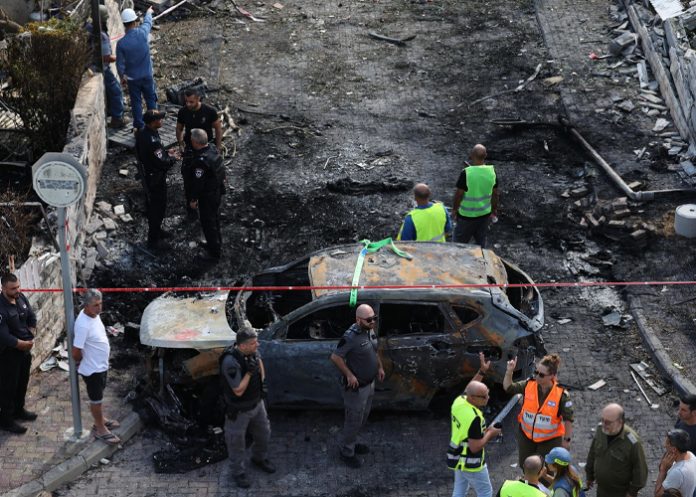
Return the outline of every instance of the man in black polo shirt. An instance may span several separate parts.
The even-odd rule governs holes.
[[[222,139],[222,123],[216,109],[202,102],[200,92],[195,89],[188,89],[184,92],[186,105],[179,110],[177,117],[176,136],[180,149],[183,153],[182,172],[187,212],[190,218],[195,218],[195,210],[190,208],[191,197],[192,171],[191,164],[193,156],[193,151],[191,143],[191,130],[196,129],[202,129],[207,133],[209,143],[214,138],[216,149],[221,151]]]
[[[22,434],[26,432],[27,428],[17,423],[16,420],[32,421],[38,418],[36,414],[25,409],[25,398],[30,374],[31,360],[31,353],[37,321],[36,317],[26,297],[20,293],[20,285],[17,277],[11,273],[6,273],[0,279],[1,286],[0,301],[0,429],[15,433]]]

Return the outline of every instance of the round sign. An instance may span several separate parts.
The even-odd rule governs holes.
[[[49,152],[45,154],[32,166],[33,184],[34,189],[41,199],[48,204],[55,207],[67,207],[81,199],[85,191],[86,177],[85,168],[70,154]]]

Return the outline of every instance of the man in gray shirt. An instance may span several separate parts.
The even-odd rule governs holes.
[[[342,380],[345,415],[344,426],[340,442],[340,457],[349,467],[360,468],[361,462],[355,455],[369,453],[369,449],[366,445],[356,443],[358,433],[361,427],[366,423],[371,407],[372,399],[374,395],[375,380],[384,381],[384,370],[377,351],[378,345],[375,329],[377,318],[373,309],[368,304],[361,304],[356,310],[356,322],[345,333],[339,342],[336,349],[331,355],[331,359],[343,375]]]

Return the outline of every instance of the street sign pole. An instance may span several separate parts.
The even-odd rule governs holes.
[[[76,364],[72,354],[73,341],[74,337],[74,323],[75,319],[74,314],[73,291],[70,263],[68,253],[68,245],[66,233],[66,207],[58,207],[57,213],[61,268],[65,315],[68,344],[69,378],[71,394],[71,400],[73,420],[73,432],[71,440],[76,441],[80,439],[82,435],[82,425],[80,405],[80,397],[77,374]]]
[[[84,166],[70,154],[47,152],[32,167],[32,180],[34,189],[40,198],[48,204],[57,208],[59,245],[61,266],[65,318],[68,346],[69,375],[73,421],[73,430],[71,434],[67,432],[68,440],[77,441],[83,437],[83,432],[80,407],[80,399],[76,365],[72,355],[75,317],[74,312],[72,275],[68,250],[69,241],[67,235],[66,208],[80,201],[84,195],[86,186],[87,174]]]

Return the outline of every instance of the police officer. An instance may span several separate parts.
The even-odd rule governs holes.
[[[191,186],[193,181],[192,170],[193,149],[191,141],[191,133],[193,129],[201,129],[206,132],[209,142],[214,140],[217,150],[221,150],[222,142],[222,122],[217,110],[213,107],[202,102],[200,92],[194,88],[190,88],[184,91],[185,106],[180,109],[177,115],[176,136],[180,151],[184,154],[181,171],[184,184],[184,190],[186,202],[186,208],[190,217],[195,218],[195,210],[190,209],[191,193]]]
[[[601,420],[600,429],[596,430],[587,458],[586,470],[587,478],[587,487],[591,488],[597,482],[597,497],[635,497],[647,481],[648,471],[641,440],[633,429],[626,424],[624,409],[618,404],[612,403],[604,407],[601,413]]]
[[[221,253],[221,237],[219,212],[221,197],[224,193],[225,171],[222,159],[213,145],[209,144],[205,131],[201,129],[193,129],[191,133],[191,140],[194,151],[194,156],[192,164],[193,172],[193,179],[191,189],[190,207],[199,211],[202,230],[206,239],[205,247],[208,255],[207,259],[219,260]]]
[[[145,127],[136,134],[136,151],[146,196],[146,206],[148,222],[148,247],[154,249],[163,248],[161,239],[169,235],[160,228],[165,215],[167,198],[166,173],[173,166],[175,159],[164,149],[159,136],[158,129],[162,127],[162,121],[166,114],[153,109],[148,109],[143,116]]]
[[[239,488],[247,488],[251,485],[245,471],[245,440],[247,429],[253,438],[252,456],[251,462],[265,472],[273,474],[276,470],[274,466],[267,458],[268,444],[270,437],[270,424],[262,397],[264,392],[265,372],[263,361],[257,351],[258,347],[257,334],[252,330],[240,330],[236,335],[236,341],[233,347],[228,347],[221,357],[220,362],[223,396],[226,408],[225,435],[233,478]]]
[[[342,374],[343,393],[345,414],[343,431],[340,442],[340,457],[349,467],[360,468],[361,462],[355,455],[370,453],[367,445],[356,443],[358,433],[367,420],[370,411],[375,388],[375,378],[382,382],[385,374],[377,351],[378,343],[374,330],[377,319],[373,308],[366,304],[361,304],[356,310],[356,322],[344,334],[331,356],[332,361]]]
[[[425,183],[420,183],[415,186],[413,191],[417,207],[408,213],[400,229],[397,239],[405,241],[413,240],[418,241],[427,241],[446,242],[445,237],[452,229],[449,215],[441,202],[430,202],[431,190]]]
[[[520,480],[506,480],[496,495],[496,497],[547,497],[547,495],[543,490],[539,479],[543,469],[544,465],[541,457],[536,454],[525,459],[523,466],[524,478]]]
[[[473,149],[470,156],[472,164],[463,169],[459,177],[453,203],[453,214],[457,220],[453,238],[456,243],[468,243],[473,237],[478,245],[485,249],[487,229],[492,218],[497,213],[498,199],[498,184],[494,166],[485,164],[487,153],[486,148],[480,144],[476,144]]]
[[[36,414],[25,409],[25,399],[30,374],[31,360],[31,354],[37,322],[36,317],[26,297],[19,292],[20,286],[18,278],[13,273],[6,273],[0,279],[1,288],[0,299],[0,429],[13,433],[22,434],[26,432],[27,428],[17,423],[15,420],[32,421],[38,418]]]

